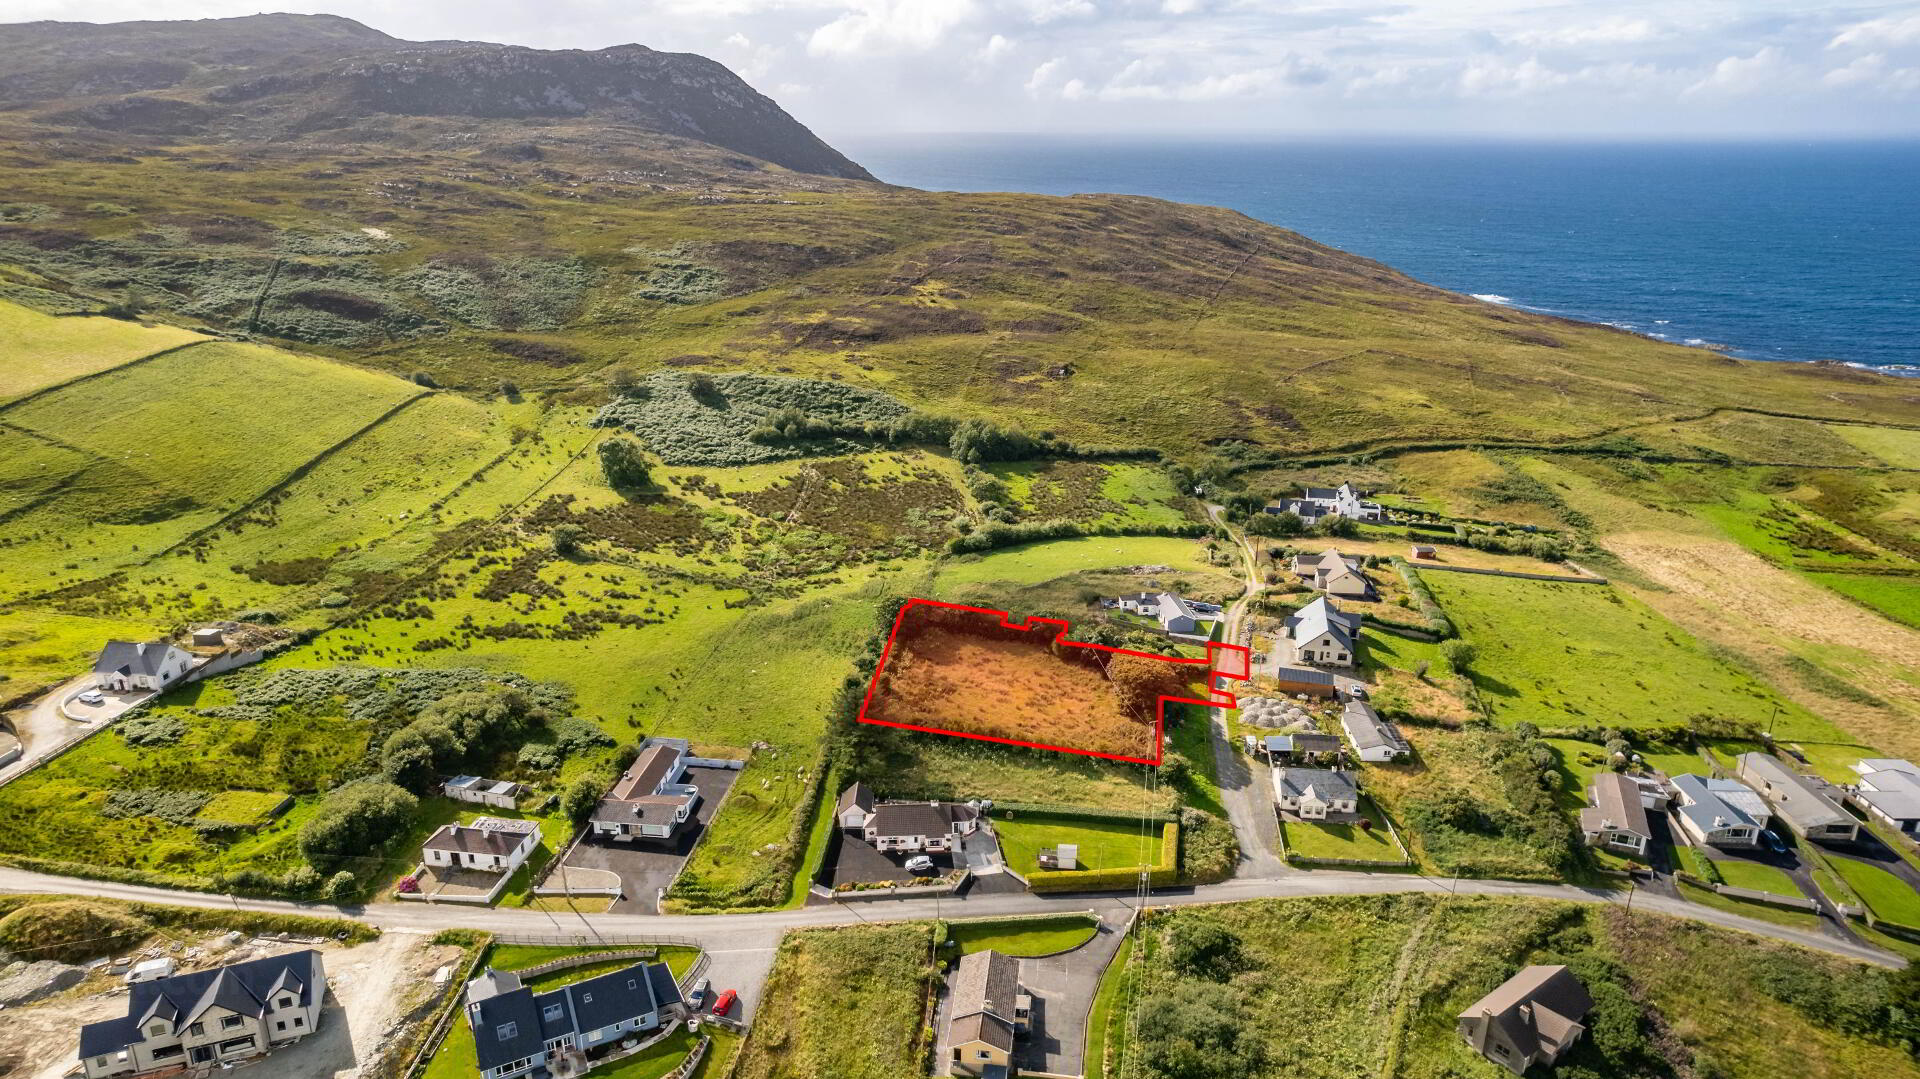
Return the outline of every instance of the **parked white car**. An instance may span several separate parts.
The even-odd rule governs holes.
[[[97,689],[90,689],[78,694],[76,699],[81,703],[91,706],[98,706],[105,703],[105,696]]]
[[[908,859],[904,864],[904,868],[909,872],[920,872],[931,871],[934,867],[934,861],[927,855],[917,855]]]

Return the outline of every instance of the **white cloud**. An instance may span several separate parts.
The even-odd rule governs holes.
[[[847,56],[880,53],[923,52],[934,48],[947,34],[976,13],[975,0],[857,0],[852,9],[813,31],[808,40],[808,52],[817,56]]]
[[[984,63],[994,63],[1012,50],[1013,42],[1003,35],[996,33],[991,35],[987,41],[975,55]]]
[[[1828,48],[1861,47],[1871,48],[1920,44],[1920,11],[1899,15],[1895,15],[1853,24],[1842,29],[1828,44]]]
[[[1820,79],[1823,85],[1838,91],[1857,88],[1890,96],[1904,96],[1920,91],[1920,67],[1897,67],[1891,64],[1885,54],[1874,53],[1859,57],[1843,67],[1830,70]]]
[[[1711,94],[1734,96],[1748,95],[1769,88],[1779,89],[1795,72],[1783,50],[1769,44],[1750,56],[1728,56],[1718,61],[1704,78],[1686,88],[1685,93],[1690,95]]]

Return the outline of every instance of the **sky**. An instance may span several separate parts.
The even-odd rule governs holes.
[[[259,0],[6,0],[6,21],[224,17],[273,10],[337,13],[405,38],[487,40],[538,47],[594,49],[627,42],[706,55],[727,64],[822,135],[964,132],[1572,138],[1798,138],[1920,135],[1920,2],[1825,4],[1788,0],[1336,0],[407,0],[336,0],[262,7]]]

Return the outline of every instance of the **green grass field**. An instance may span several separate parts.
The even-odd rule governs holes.
[[[1771,866],[1744,860],[1718,859],[1713,863],[1727,885],[1786,896],[1798,897],[1803,893],[1787,873]]]
[[[1920,576],[1884,576],[1822,572],[1806,573],[1809,578],[1894,620],[1909,626],[1920,627]]]
[[[1205,571],[1231,565],[1231,550],[1221,546],[1218,563],[1208,563],[1205,543],[1177,537],[1107,537],[1100,536],[1041,542],[1011,547],[978,555],[969,555],[943,561],[934,583],[942,591],[967,585],[995,583],[1034,584],[1082,571],[1141,565],[1165,565],[1176,571]]]
[[[1878,918],[1904,926],[1920,929],[1920,895],[1902,879],[1885,870],[1849,858],[1831,857],[1828,862]]]
[[[1833,727],[1761,683],[1715,658],[1691,635],[1615,587],[1437,573],[1422,575],[1465,639],[1477,646],[1471,676],[1497,719],[1505,724],[1529,721],[1546,728],[1587,725],[1631,727],[1673,724],[1696,714],[1767,726],[1778,706],[1777,735],[1843,741]]]
[[[1360,802],[1360,812],[1371,824],[1371,829],[1363,829],[1356,823],[1282,822],[1282,828],[1289,858],[1357,860],[1391,862],[1406,860],[1408,855],[1393,837],[1377,807],[1363,796]]]
[[[994,826],[1008,865],[1023,874],[1041,868],[1036,857],[1041,848],[1056,847],[1063,843],[1079,844],[1079,869],[1124,868],[1155,864],[1160,856],[1161,825],[1155,821],[1144,832],[1138,822],[1082,820],[1016,811],[1010,818],[997,811]]]
[[[162,350],[204,339],[201,335],[173,326],[147,325],[99,317],[55,317],[0,300],[0,404],[27,393],[107,369]]]
[[[825,1074],[847,1079],[896,1079],[917,1073],[928,1042],[922,1014],[933,977],[931,922],[792,931],[783,939],[752,1030],[742,1050],[734,1075],[739,1079],[811,1079]],[[848,1038],[848,1031],[860,1031],[860,1038]]]
[[[1094,937],[1097,923],[1086,915],[1062,915],[1020,919],[1005,919],[990,921],[959,921],[947,923],[946,939],[956,945],[960,954],[991,950],[1018,957],[1049,955],[1078,947]]]

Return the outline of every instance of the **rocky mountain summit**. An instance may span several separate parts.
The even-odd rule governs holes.
[[[836,178],[872,179],[866,171],[814,135],[769,98],[711,59],[631,44],[593,51],[552,51],[476,42],[408,42],[335,16],[264,15],[190,22],[135,22],[104,25],[44,22],[0,26],[0,108],[53,126],[139,138],[198,137],[250,142],[347,136],[365,142],[396,117],[470,120],[504,138],[514,135],[510,121],[585,121],[709,144],[801,172]]]

